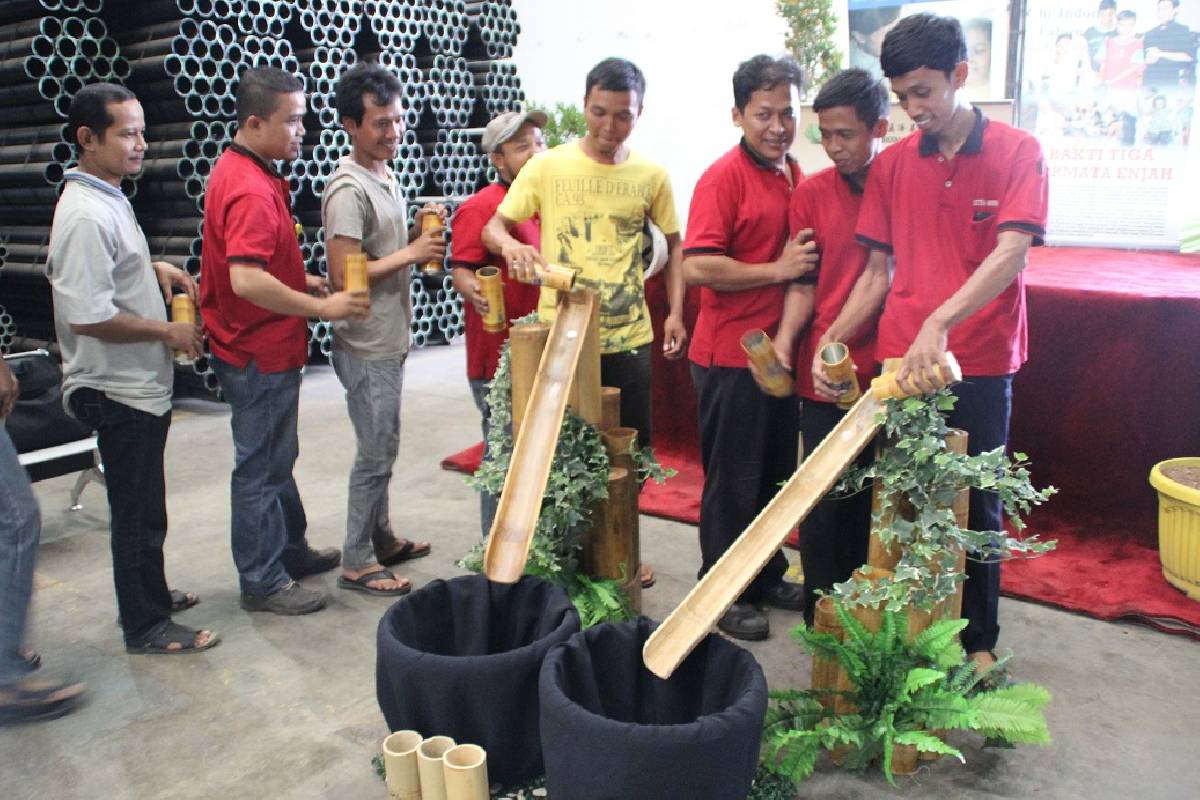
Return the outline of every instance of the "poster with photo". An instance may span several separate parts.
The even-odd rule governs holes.
[[[1043,146],[1051,176],[1049,242],[1056,244],[1176,249],[1180,246],[1185,216],[1195,204],[1195,180],[1187,175],[1197,147],[1192,136],[1192,119],[1196,101],[1196,61],[1200,16],[1200,0],[1027,0],[1019,124],[1037,135]]]
[[[849,0],[847,18],[849,33],[848,66],[863,68],[880,77],[879,53],[884,36],[902,17],[919,12],[928,12],[957,18],[962,24],[967,43],[969,69],[965,95],[972,101],[997,100],[1004,99],[1009,32],[1009,4],[1007,0],[917,0],[900,4],[891,0]]]

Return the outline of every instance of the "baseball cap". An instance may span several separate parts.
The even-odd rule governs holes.
[[[482,137],[481,147],[484,154],[491,154],[501,145],[511,139],[526,122],[531,122],[540,128],[544,128],[549,120],[547,116],[543,111],[533,110],[531,111],[511,111],[500,114],[488,123]]]

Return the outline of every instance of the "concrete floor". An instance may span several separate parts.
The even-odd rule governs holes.
[[[375,627],[389,600],[336,590],[333,573],[306,579],[334,597],[326,611],[299,619],[241,612],[228,542],[228,474],[233,459],[226,408],[187,399],[178,403],[166,457],[171,532],[166,549],[171,585],[201,594],[201,605],[178,616],[181,622],[219,630],[224,642],[205,654],[168,658],[125,655],[115,621],[103,490],[89,486],[80,513],[65,510],[72,477],[36,484],[45,522],[30,642],[44,654],[47,672],[70,674],[89,683],[89,703],[68,718],[31,726],[0,729],[0,798],[384,798],[386,793],[369,763],[386,731],[374,694]],[[1046,685],[1055,697],[1047,713],[1053,745],[982,751],[976,738],[963,737],[966,766],[944,760],[891,788],[878,776],[846,775],[825,762],[801,788],[800,797],[856,798],[901,797],[1190,798],[1200,796],[1200,644],[1140,627],[1110,624],[1007,599],[1002,602],[1002,648],[1012,648],[1016,675]],[[464,381],[464,351],[460,344],[413,353],[408,366],[401,454],[392,486],[393,518],[401,534],[434,542],[434,554],[399,571],[416,585],[460,572],[452,563],[478,538],[477,498],[459,475],[438,469],[440,458],[478,440],[478,418]],[[301,454],[296,473],[309,516],[311,542],[321,546],[342,544],[346,477],[353,455],[353,438],[339,385],[330,368],[318,366],[306,375],[301,402]],[[643,553],[661,577],[645,598],[646,613],[661,619],[692,586],[698,556],[693,527],[642,517]],[[773,687],[808,686],[810,659],[783,634],[799,617],[774,611],[774,638],[751,646]]]

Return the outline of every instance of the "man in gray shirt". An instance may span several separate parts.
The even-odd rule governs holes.
[[[349,253],[366,253],[371,309],[368,319],[334,322],[333,365],[346,391],[349,414],[357,438],[357,451],[349,482],[347,534],[342,557],[343,572],[337,583],[342,588],[384,595],[404,594],[412,588],[408,580],[395,577],[385,566],[429,554],[431,545],[396,538],[389,519],[388,486],[399,446],[401,394],[404,362],[409,348],[411,264],[443,259],[445,247],[440,230],[420,234],[421,218],[432,213],[444,218],[445,210],[434,203],[419,210],[411,234],[406,228],[406,201],[387,163],[395,157],[404,131],[401,84],[393,74],[379,65],[361,63],[343,75],[336,86],[336,108],[353,145],[351,155],[341,161],[322,198],[322,216],[325,229],[330,283],[337,292],[345,286],[345,259]]]
[[[53,289],[55,325],[64,363],[64,401],[71,414],[98,430],[98,446],[105,468],[110,510],[114,581],[126,649],[132,653],[185,653],[210,648],[219,640],[212,632],[184,627],[171,621],[171,612],[196,603],[195,595],[180,593],[174,603],[164,575],[163,549],[167,528],[163,455],[171,417],[172,349],[197,357],[201,348],[201,331],[192,323],[166,321],[165,304],[173,288],[181,289],[195,299],[197,286],[185,272],[165,262],[151,262],[147,242],[120,187],[121,178],[140,171],[145,148],[143,110],[135,96],[122,86],[101,83],[89,85],[75,95],[69,112],[68,133],[78,152],[79,168],[68,171],[52,224],[46,272]]]

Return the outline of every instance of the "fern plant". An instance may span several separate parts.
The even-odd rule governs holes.
[[[944,754],[964,760],[961,752],[928,731],[952,729],[973,730],[989,738],[1015,743],[1049,743],[1049,735],[1042,710],[1051,697],[1045,688],[1031,684],[1017,684],[995,689],[981,689],[981,676],[965,659],[956,635],[968,624],[966,620],[938,620],[912,639],[908,639],[908,612],[883,610],[879,632],[871,632],[848,611],[845,603],[835,599],[834,605],[845,639],[799,626],[791,634],[817,658],[838,663],[854,688],[846,692],[828,689],[773,691],[764,727],[763,763],[766,770],[798,782],[810,774],[822,749],[846,748],[845,767],[862,770],[877,759],[887,780],[894,784],[892,758],[895,745],[912,745],[920,751]],[[853,710],[837,713],[820,702],[839,697]]]

